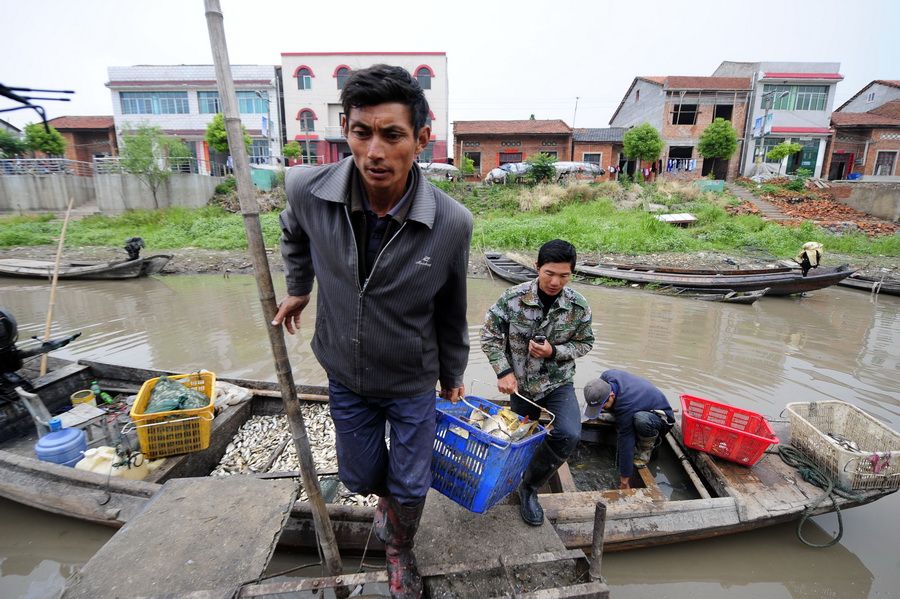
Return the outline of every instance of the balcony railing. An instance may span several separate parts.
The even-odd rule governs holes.
[[[92,164],[87,162],[56,158],[40,158],[36,159],[0,159],[0,175],[25,175],[48,176],[64,174],[82,176],[92,176],[94,172]]]

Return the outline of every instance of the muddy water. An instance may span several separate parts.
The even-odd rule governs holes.
[[[577,388],[606,367],[624,368],[651,378],[677,406],[678,394],[686,392],[777,416],[788,402],[839,399],[860,406],[900,431],[900,300],[837,288],[816,292],[804,298],[767,298],[752,306],[723,305],[654,295],[629,288],[581,288],[593,306],[596,348],[578,363]],[[894,597],[900,587],[900,500],[896,494],[878,503],[846,512],[844,540],[832,549],[812,550],[797,542],[791,525],[720,539],[605,556],[604,571],[616,597],[809,597]],[[57,353],[62,357],[95,359],[131,365],[186,370],[208,368],[224,375],[274,379],[254,281],[250,277],[182,276],[125,282],[63,283],[57,296],[54,333],[83,332],[79,341]],[[51,597],[72,564],[86,561],[105,531],[22,510],[13,504],[0,503],[0,596]],[[489,397],[497,395],[491,370],[478,346],[477,331],[484,312],[506,286],[498,281],[474,280],[470,282],[471,357],[466,377],[471,391]],[[13,310],[20,322],[20,339],[42,332],[48,296],[48,284],[0,279],[0,304]],[[311,310],[301,334],[288,340],[297,380],[321,385],[325,376],[309,353]],[[817,518],[808,536],[820,541],[838,529],[834,515]]]

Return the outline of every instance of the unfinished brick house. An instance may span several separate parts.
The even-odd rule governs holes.
[[[573,131],[573,160],[577,161],[597,164],[601,167],[609,178],[615,178],[615,170],[624,164],[625,160],[622,153],[623,145],[623,137],[626,129],[621,127],[611,128],[578,128]]]
[[[467,157],[473,160],[477,177],[482,177],[491,170],[503,164],[521,162],[538,153],[544,153],[555,157],[561,161],[572,161],[571,152],[573,130],[564,121],[558,120],[505,120],[483,121],[455,121],[453,127],[455,150],[454,155]]]
[[[751,77],[709,77],[675,76],[651,77],[644,76],[635,78],[610,120],[610,125],[614,127],[630,128],[647,122],[659,131],[665,144],[660,161],[656,165],[642,164],[644,169],[655,168],[663,177],[692,179],[706,176],[715,168],[715,177],[730,180],[738,175],[742,150],[751,82]],[[738,136],[738,149],[729,160],[704,161],[697,149],[700,137],[707,126],[719,117],[731,122]],[[629,173],[634,170],[629,164]]]
[[[65,158],[90,163],[96,157],[116,156],[118,152],[113,116],[63,116],[49,120],[48,124],[58,130],[66,141]]]
[[[875,80],[866,86],[831,114],[832,134],[828,142],[824,172],[830,180],[835,180],[861,177],[865,180],[895,180],[900,174],[898,155],[900,151],[900,80]]]

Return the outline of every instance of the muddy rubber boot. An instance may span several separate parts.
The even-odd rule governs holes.
[[[385,555],[390,591],[392,599],[421,599],[423,591],[422,580],[418,572],[416,561],[412,551],[414,543],[414,539],[424,507],[424,501],[415,506],[402,506],[394,497],[380,497],[376,508],[374,533],[385,545]]]
[[[538,500],[538,490],[545,485],[556,471],[565,461],[554,453],[544,441],[537,449],[523,476],[522,482],[518,490],[520,501],[520,513],[523,520],[528,524],[534,526],[539,526],[543,524],[544,518],[543,510]]]
[[[634,466],[638,468],[646,468],[650,461],[651,457],[658,435],[653,437],[638,437],[638,440],[633,460]]]

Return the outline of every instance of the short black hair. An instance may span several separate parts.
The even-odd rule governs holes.
[[[568,262],[571,266],[573,273],[575,269],[577,255],[575,247],[570,243],[564,240],[558,239],[554,239],[543,244],[539,250],[537,260],[537,264],[538,268],[548,263],[563,263]]]
[[[424,93],[417,80],[403,67],[382,64],[378,64],[353,72],[346,81],[341,94],[341,100],[345,118],[349,119],[351,108],[367,107],[392,102],[405,104],[410,110],[414,135],[418,133],[428,120],[430,109]]]

